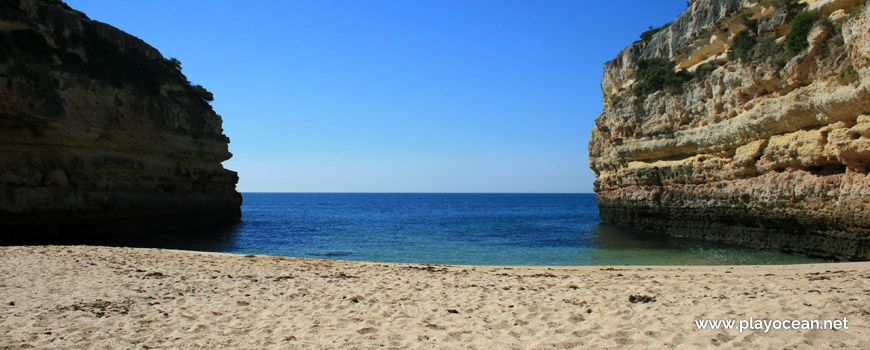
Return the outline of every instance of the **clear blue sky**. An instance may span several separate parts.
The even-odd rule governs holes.
[[[568,1],[402,0],[166,1],[66,0],[70,6],[140,38],[157,48],[165,57],[178,57],[189,80],[215,93],[214,109],[223,117],[225,133],[231,138],[230,150],[235,156],[223,165],[240,173],[239,191],[245,192],[592,192],[593,173],[588,168],[587,145],[595,117],[602,111],[600,85],[604,64],[651,26],[658,26],[671,21],[686,8],[686,1]]]

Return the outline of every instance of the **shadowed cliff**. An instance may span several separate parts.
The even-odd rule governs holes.
[[[241,195],[234,189],[239,177],[235,172],[223,168],[221,163],[232,156],[228,149],[229,139],[223,134],[221,117],[214,112],[208,102],[213,97],[203,87],[191,85],[181,71],[180,61],[165,58],[154,48],[140,40],[109,25],[92,20],[60,1],[4,0],[0,2],[0,154],[0,241],[11,242],[48,237],[67,238],[71,235],[92,234],[124,235],[128,232],[156,229],[199,227],[203,225],[234,222],[240,218]]]

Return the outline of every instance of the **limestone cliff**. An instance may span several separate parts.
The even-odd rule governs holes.
[[[674,22],[624,49],[614,60],[606,63],[602,84],[604,110],[596,120],[589,145],[590,165],[596,174],[595,188],[603,221],[642,227],[653,231],[732,242],[750,246],[839,259],[870,259],[870,42],[870,5],[860,0],[779,1],[721,0],[695,0]],[[666,69],[652,69],[658,62],[668,62]]]
[[[229,139],[223,134],[221,118],[205,100],[210,94],[199,86],[193,87],[181,73],[179,61],[164,58],[157,50],[140,40],[109,25],[91,20],[59,1],[1,0],[0,5],[0,237],[5,239],[46,232],[61,234],[74,231],[113,230],[126,223],[195,224],[237,221],[240,216],[241,195],[235,190],[237,174],[222,167],[221,162],[231,157],[228,148]]]

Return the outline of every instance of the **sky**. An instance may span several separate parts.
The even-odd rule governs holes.
[[[600,84],[604,64],[650,27],[669,23],[686,8],[686,1],[476,0],[341,0],[169,1],[67,0],[69,6],[144,40],[166,56],[181,60],[183,72],[193,84],[201,84],[214,94],[213,109],[222,116],[224,132],[231,140],[229,147],[234,156],[223,165],[239,173],[239,192],[398,192],[591,193],[595,174],[589,169],[587,147],[594,120],[602,112]]]

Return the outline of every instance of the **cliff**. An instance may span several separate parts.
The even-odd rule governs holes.
[[[178,60],[164,58],[157,50],[140,40],[109,25],[91,20],[60,1],[4,0],[0,2],[0,166],[0,240],[19,239],[28,235],[63,234],[74,232],[113,231],[123,225],[194,225],[237,221],[240,217],[241,196],[235,189],[238,177],[235,172],[224,169],[221,162],[231,157],[228,147],[229,140],[222,132],[222,120],[205,100],[212,97],[201,86],[192,86],[181,72]]]
[[[603,221],[640,227],[677,236],[699,237],[756,247],[838,259],[870,259],[870,55],[870,6],[860,0],[778,1],[696,0],[667,27],[645,33],[644,39],[625,48],[614,60],[606,63],[602,84],[604,110],[596,120],[589,145],[590,165],[596,175],[595,188]]]

